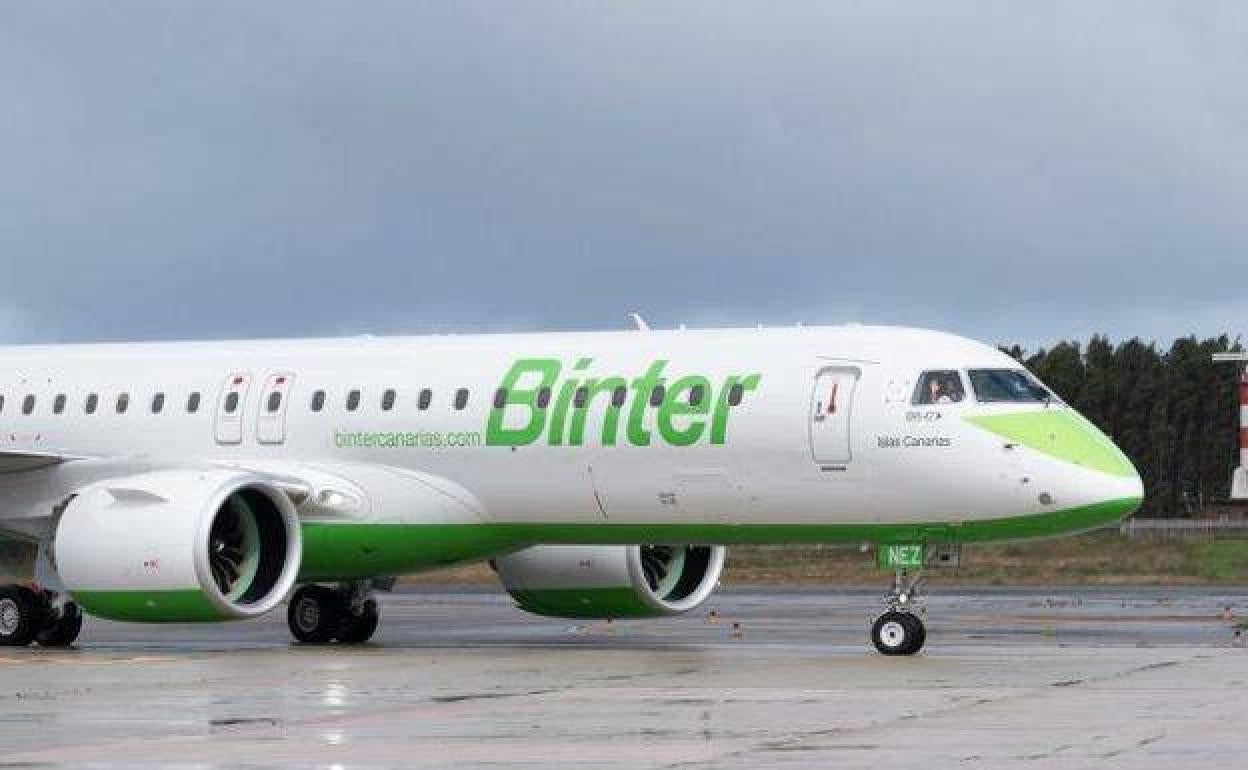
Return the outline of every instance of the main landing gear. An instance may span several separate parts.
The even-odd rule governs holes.
[[[34,643],[47,647],[68,647],[76,640],[81,630],[83,618],[80,608],[74,603],[55,593],[24,585],[0,586],[0,646],[24,647]]]
[[[308,644],[327,644],[333,642],[345,644],[361,644],[370,640],[376,631],[379,621],[379,610],[370,582],[343,583],[336,587],[311,584],[300,587],[291,598],[288,608],[288,622],[291,633],[297,641]]]
[[[926,611],[919,596],[923,581],[921,570],[911,576],[905,569],[899,569],[896,573],[891,593],[885,598],[886,610],[874,622],[871,629],[871,638],[876,649],[883,655],[913,655],[923,647],[926,639],[926,628],[919,615]]]

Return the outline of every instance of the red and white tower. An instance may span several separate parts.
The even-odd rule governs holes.
[[[1213,356],[1215,362],[1238,362],[1241,366],[1241,374],[1238,388],[1240,424],[1239,433],[1240,463],[1233,473],[1231,487],[1231,499],[1248,500],[1248,353],[1220,353]]]

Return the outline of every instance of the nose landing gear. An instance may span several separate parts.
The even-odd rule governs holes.
[[[921,570],[911,576],[906,569],[896,570],[892,591],[885,599],[886,611],[875,619],[871,629],[871,638],[876,650],[885,655],[913,655],[921,650],[926,640],[926,628],[920,616],[926,611],[919,596],[923,581]]]
[[[288,608],[288,623],[291,633],[297,641],[307,644],[324,644],[335,642],[346,644],[363,644],[371,639],[380,623],[378,605],[372,590],[373,582],[354,582],[332,587],[320,585],[306,585],[299,588],[291,598]]]

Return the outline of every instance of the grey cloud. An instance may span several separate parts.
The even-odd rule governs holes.
[[[638,307],[656,324],[899,322],[947,328],[987,340],[1042,341],[1097,331],[1160,337],[1241,328],[1247,307],[1234,284],[1248,254],[1248,64],[1243,55],[1248,9],[1237,3],[1086,4],[892,3],[180,3],[5,4],[0,13],[0,254],[7,273],[0,299],[24,321],[0,325],[11,338],[36,341],[613,326]]]

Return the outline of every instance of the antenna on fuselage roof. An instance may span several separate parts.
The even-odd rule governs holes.
[[[630,316],[639,331],[650,331],[651,328],[641,315],[633,311]]]

